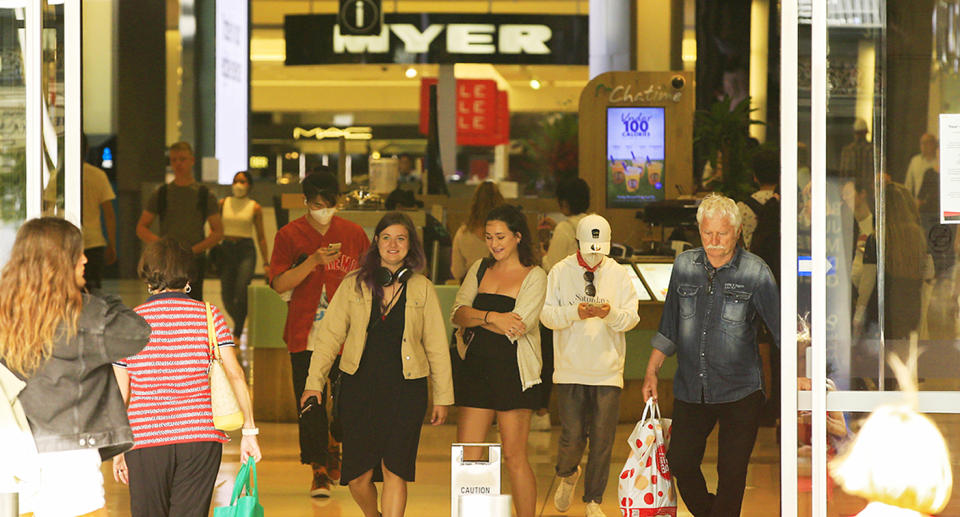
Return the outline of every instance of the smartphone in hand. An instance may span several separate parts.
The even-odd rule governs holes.
[[[318,406],[319,406],[319,402],[316,396],[310,396],[306,401],[306,402],[301,409],[299,413],[299,417],[303,419],[304,415],[311,411]]]

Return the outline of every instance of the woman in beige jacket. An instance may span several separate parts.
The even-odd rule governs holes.
[[[375,230],[374,241],[358,269],[347,276],[332,299],[325,315],[313,328],[308,339],[308,347],[313,353],[301,407],[306,407],[309,397],[321,397],[324,381],[343,343],[343,350],[339,366],[342,373],[338,410],[343,429],[341,485],[348,485],[352,495],[366,517],[376,517],[378,513],[377,491],[373,483],[383,480],[382,515],[389,517],[403,516],[406,502],[406,483],[414,481],[416,459],[422,422],[427,409],[427,376],[433,391],[432,425],[440,425],[446,420],[448,406],[454,402],[448,347],[444,324],[434,286],[427,278],[417,272],[425,263],[422,246],[410,218],[398,211],[384,215]]]

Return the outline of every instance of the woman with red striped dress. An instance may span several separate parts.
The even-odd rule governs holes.
[[[138,274],[147,284],[151,295],[146,302],[134,309],[152,327],[149,343],[141,352],[117,364],[115,369],[124,397],[129,401],[127,411],[134,437],[133,449],[114,460],[114,477],[130,486],[131,513],[133,517],[156,516],[207,516],[221,459],[222,445],[229,438],[222,432],[214,428],[208,374],[210,359],[205,303],[189,298],[190,251],[172,239],[160,239],[145,248],[138,267]],[[220,348],[224,367],[245,418],[240,446],[241,462],[252,456],[259,462],[261,458],[250,400],[244,375],[236,356],[232,335],[218,309],[211,305],[215,332]]]

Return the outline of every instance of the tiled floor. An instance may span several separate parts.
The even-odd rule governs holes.
[[[312,499],[307,495],[311,478],[308,467],[300,465],[296,426],[292,424],[261,424],[261,445],[265,458],[258,466],[261,501],[268,515],[288,517],[363,517],[352,500],[346,487],[335,487],[331,499]],[[455,439],[456,428],[452,424],[436,427],[424,426],[417,465],[417,482],[408,485],[409,495],[406,515],[415,517],[426,516],[445,516],[450,514],[450,445]],[[773,429],[763,429],[751,462],[743,516],[769,516],[778,514],[778,450],[775,445]],[[551,432],[535,432],[530,434],[530,459],[537,477],[538,489],[538,513],[552,479],[559,429],[555,426]],[[630,450],[625,440],[633,427],[621,424],[618,428],[610,479],[604,498],[603,509],[609,517],[619,516],[617,501],[617,475]],[[238,436],[225,448],[224,459],[214,496],[215,505],[228,504],[239,463]],[[104,473],[110,516],[129,516],[127,488],[113,481],[108,463],[104,463]],[[552,492],[543,516],[569,515],[584,515],[584,504],[579,501],[582,491],[582,483],[578,488],[574,505],[563,515],[552,507]],[[711,484],[715,483],[716,446],[713,440],[706,455],[704,472]],[[504,472],[504,493],[509,493],[509,483]],[[677,515],[690,516],[684,507]],[[496,441],[495,433],[488,438]]]
[[[343,517],[361,517],[361,513],[352,500],[346,487],[336,487],[330,499],[312,499],[307,495],[311,478],[309,468],[299,464],[297,430],[294,424],[260,424],[264,459],[258,466],[261,501],[269,516],[296,517],[306,516]],[[455,440],[456,428],[452,425],[423,428],[417,466],[417,482],[410,484],[406,516],[447,516],[450,512],[450,444]],[[750,465],[742,515],[749,517],[779,516],[779,449],[773,428],[761,428]],[[554,427],[551,432],[532,432],[529,441],[530,459],[537,478],[538,494],[538,513],[543,502],[553,498],[547,489],[553,479],[554,463],[560,428]],[[617,500],[617,475],[629,452],[626,439],[633,426],[622,425],[618,427],[610,478],[604,497],[603,509],[609,517],[619,516]],[[237,436],[226,448],[214,496],[214,506],[227,504],[233,488],[233,479],[239,467]],[[116,517],[129,515],[129,500],[126,487],[113,481],[109,464],[103,467],[109,513]],[[129,281],[107,281],[105,286],[109,291],[117,293],[132,307],[147,298],[141,282]],[[831,495],[829,516],[855,515],[864,503],[837,490]],[[960,415],[931,415],[940,427],[952,449],[960,451]],[[703,469],[709,486],[715,486],[717,453],[715,432],[708,444]],[[576,503],[564,514],[557,513],[549,501],[543,512],[544,516],[584,515],[584,504],[578,501],[583,492],[581,484],[575,497]],[[219,280],[205,282],[206,300],[221,306]],[[942,514],[960,516],[960,503],[952,502]],[[503,493],[510,493],[509,481],[504,473]],[[691,515],[681,503],[678,516]],[[498,441],[495,432],[487,438],[491,441]],[[810,515],[808,509],[799,515]],[[960,476],[955,476],[955,482],[960,482]]]

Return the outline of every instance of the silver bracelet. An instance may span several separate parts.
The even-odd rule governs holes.
[[[257,436],[259,433],[259,428],[255,427],[253,428],[242,428],[242,436]]]

